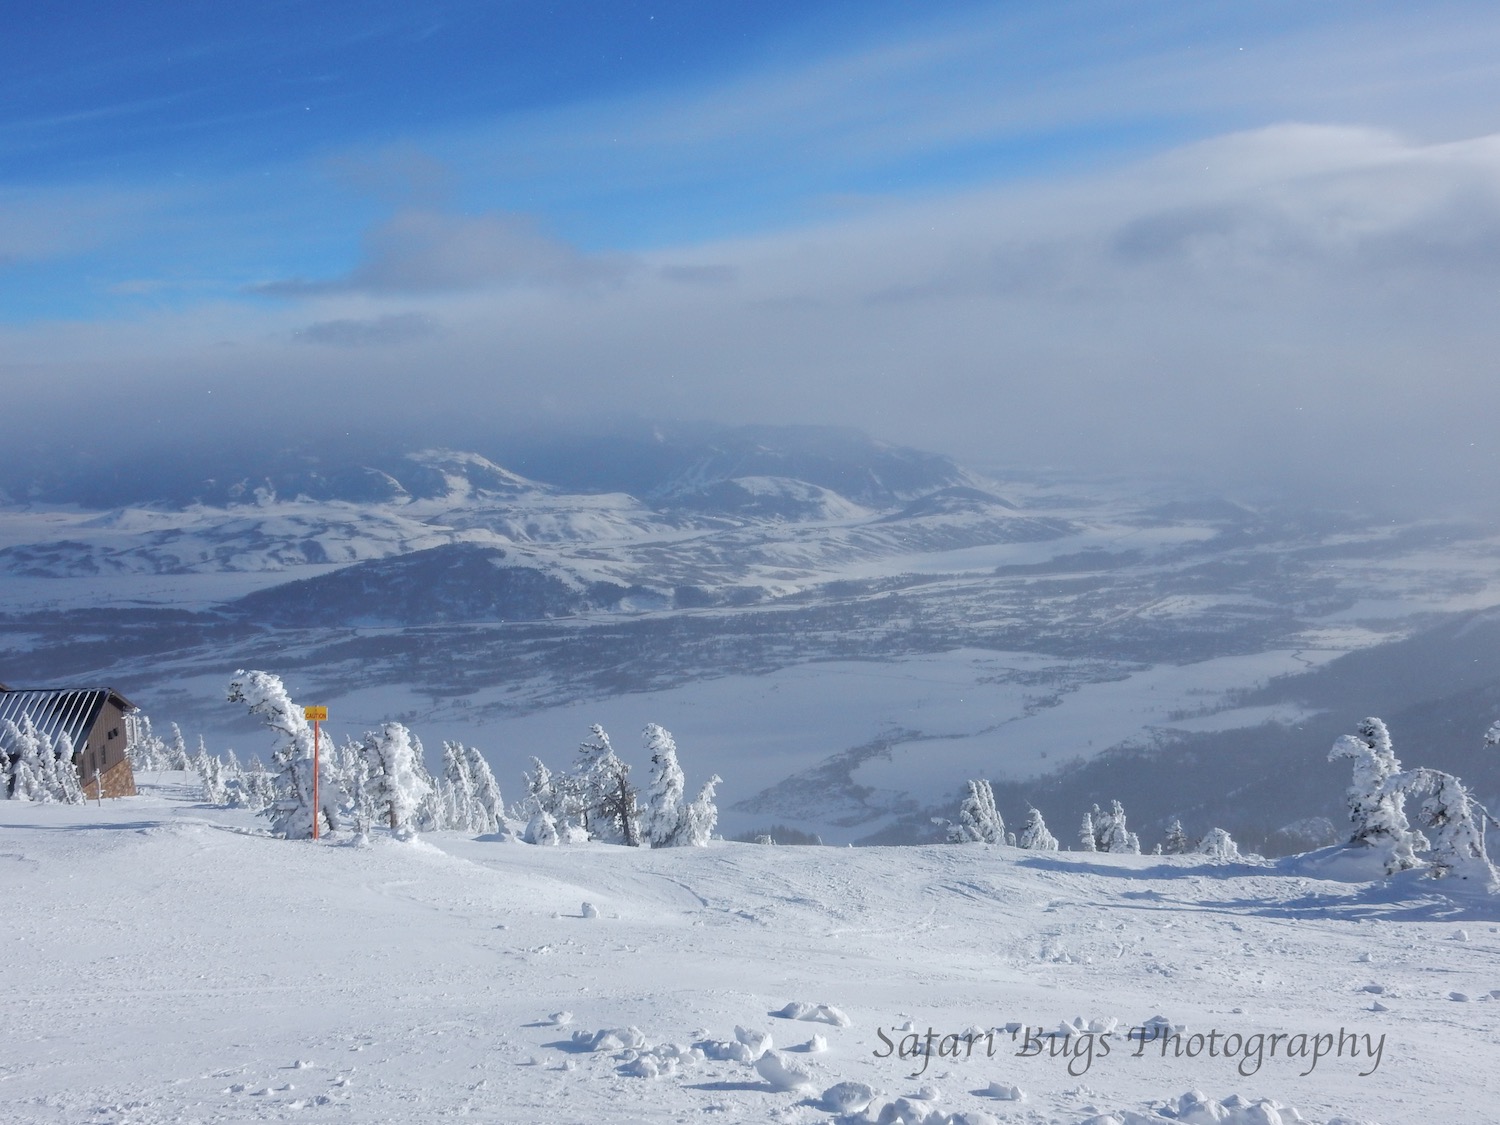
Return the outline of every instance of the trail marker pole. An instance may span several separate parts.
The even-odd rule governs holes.
[[[320,754],[320,723],[327,720],[327,708],[323,706],[309,706],[304,708],[305,719],[312,722],[314,734],[313,820],[312,829],[312,839],[318,840],[321,811],[319,796]]]

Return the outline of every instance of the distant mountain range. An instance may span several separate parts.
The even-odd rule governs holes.
[[[1387,711],[1399,744],[1430,764],[1447,763],[1500,808],[1500,755],[1480,755],[1475,735],[1500,715],[1500,624],[1500,540],[1491,527],[1431,522],[1399,524],[1117,482],[990,478],[944,457],[836,429],[645,425],[599,433],[554,433],[507,439],[481,451],[358,440],[268,454],[192,451],[101,469],[12,468],[6,491],[27,501],[0,507],[0,680],[10,683],[108,682],[157,716],[253,753],[254,725],[222,703],[223,681],[238,667],[266,667],[358,729],[399,716],[429,742],[457,737],[484,748],[510,792],[531,753],[563,766],[589,723],[680,726],[685,758],[720,774],[727,832],[777,825],[832,840],[920,841],[938,836],[965,777],[990,777],[1007,817],[1035,802],[1061,832],[1090,802],[1121,798],[1146,841],[1176,815],[1194,832],[1225,826],[1249,845],[1284,851],[1338,831],[1346,778],[1325,760],[1328,743],[1365,714]]]

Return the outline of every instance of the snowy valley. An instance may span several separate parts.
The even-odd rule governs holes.
[[[773,827],[842,842],[906,843],[939,838],[931,818],[951,814],[967,778],[987,777],[1011,820],[1032,803],[1063,824],[1094,803],[1123,800],[1149,845],[1177,818],[1198,835],[1220,825],[1249,847],[1278,855],[1333,841],[1339,821],[1340,772],[1323,761],[1329,744],[1367,714],[1382,714],[1398,738],[1500,805],[1500,759],[1474,749],[1500,708],[1500,538],[1483,525],[1437,520],[1397,523],[1187,495],[1178,487],[975,472],[938,455],[878,443],[848,431],[764,427],[673,431],[592,443],[585,458],[567,443],[523,451],[537,482],[479,454],[436,451],[181,466],[171,473],[8,482],[10,494],[31,496],[0,511],[0,640],[8,682],[104,682],[214,749],[253,752],[254,726],[222,696],[236,668],[268,668],[284,677],[301,700],[326,704],[340,738],[400,718],[432,748],[451,738],[479,747],[508,789],[534,756],[555,761],[599,722],[626,748],[649,722],[667,725],[702,769],[722,776],[722,831],[746,838]]]

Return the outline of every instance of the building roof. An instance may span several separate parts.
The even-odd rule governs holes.
[[[53,744],[60,733],[66,733],[75,747],[81,747],[97,717],[107,701],[113,700],[124,711],[135,710],[134,705],[112,689],[77,689],[59,688],[37,689],[12,689],[0,687],[0,749],[7,748],[7,730],[12,723],[19,726],[24,716],[29,715],[38,732],[49,744]]]

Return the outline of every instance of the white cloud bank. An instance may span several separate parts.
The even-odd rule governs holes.
[[[291,402],[330,425],[382,425],[394,433],[411,420],[451,418],[467,426],[528,411],[630,411],[736,420],[838,422],[993,464],[1184,472],[1229,483],[1291,482],[1312,495],[1417,498],[1434,505],[1483,498],[1493,480],[1491,438],[1500,402],[1494,359],[1500,275],[1500,136],[1428,145],[1367,129],[1286,125],[1218,137],[1121,170],[911,203],[767,237],[663,250],[629,259],[586,254],[547,237],[522,216],[405,211],[371,229],[362,261],[340,279],[267,286],[285,299],[230,302],[90,327],[56,324],[0,329],[8,371],[29,385],[114,399],[149,432],[273,422]]]

